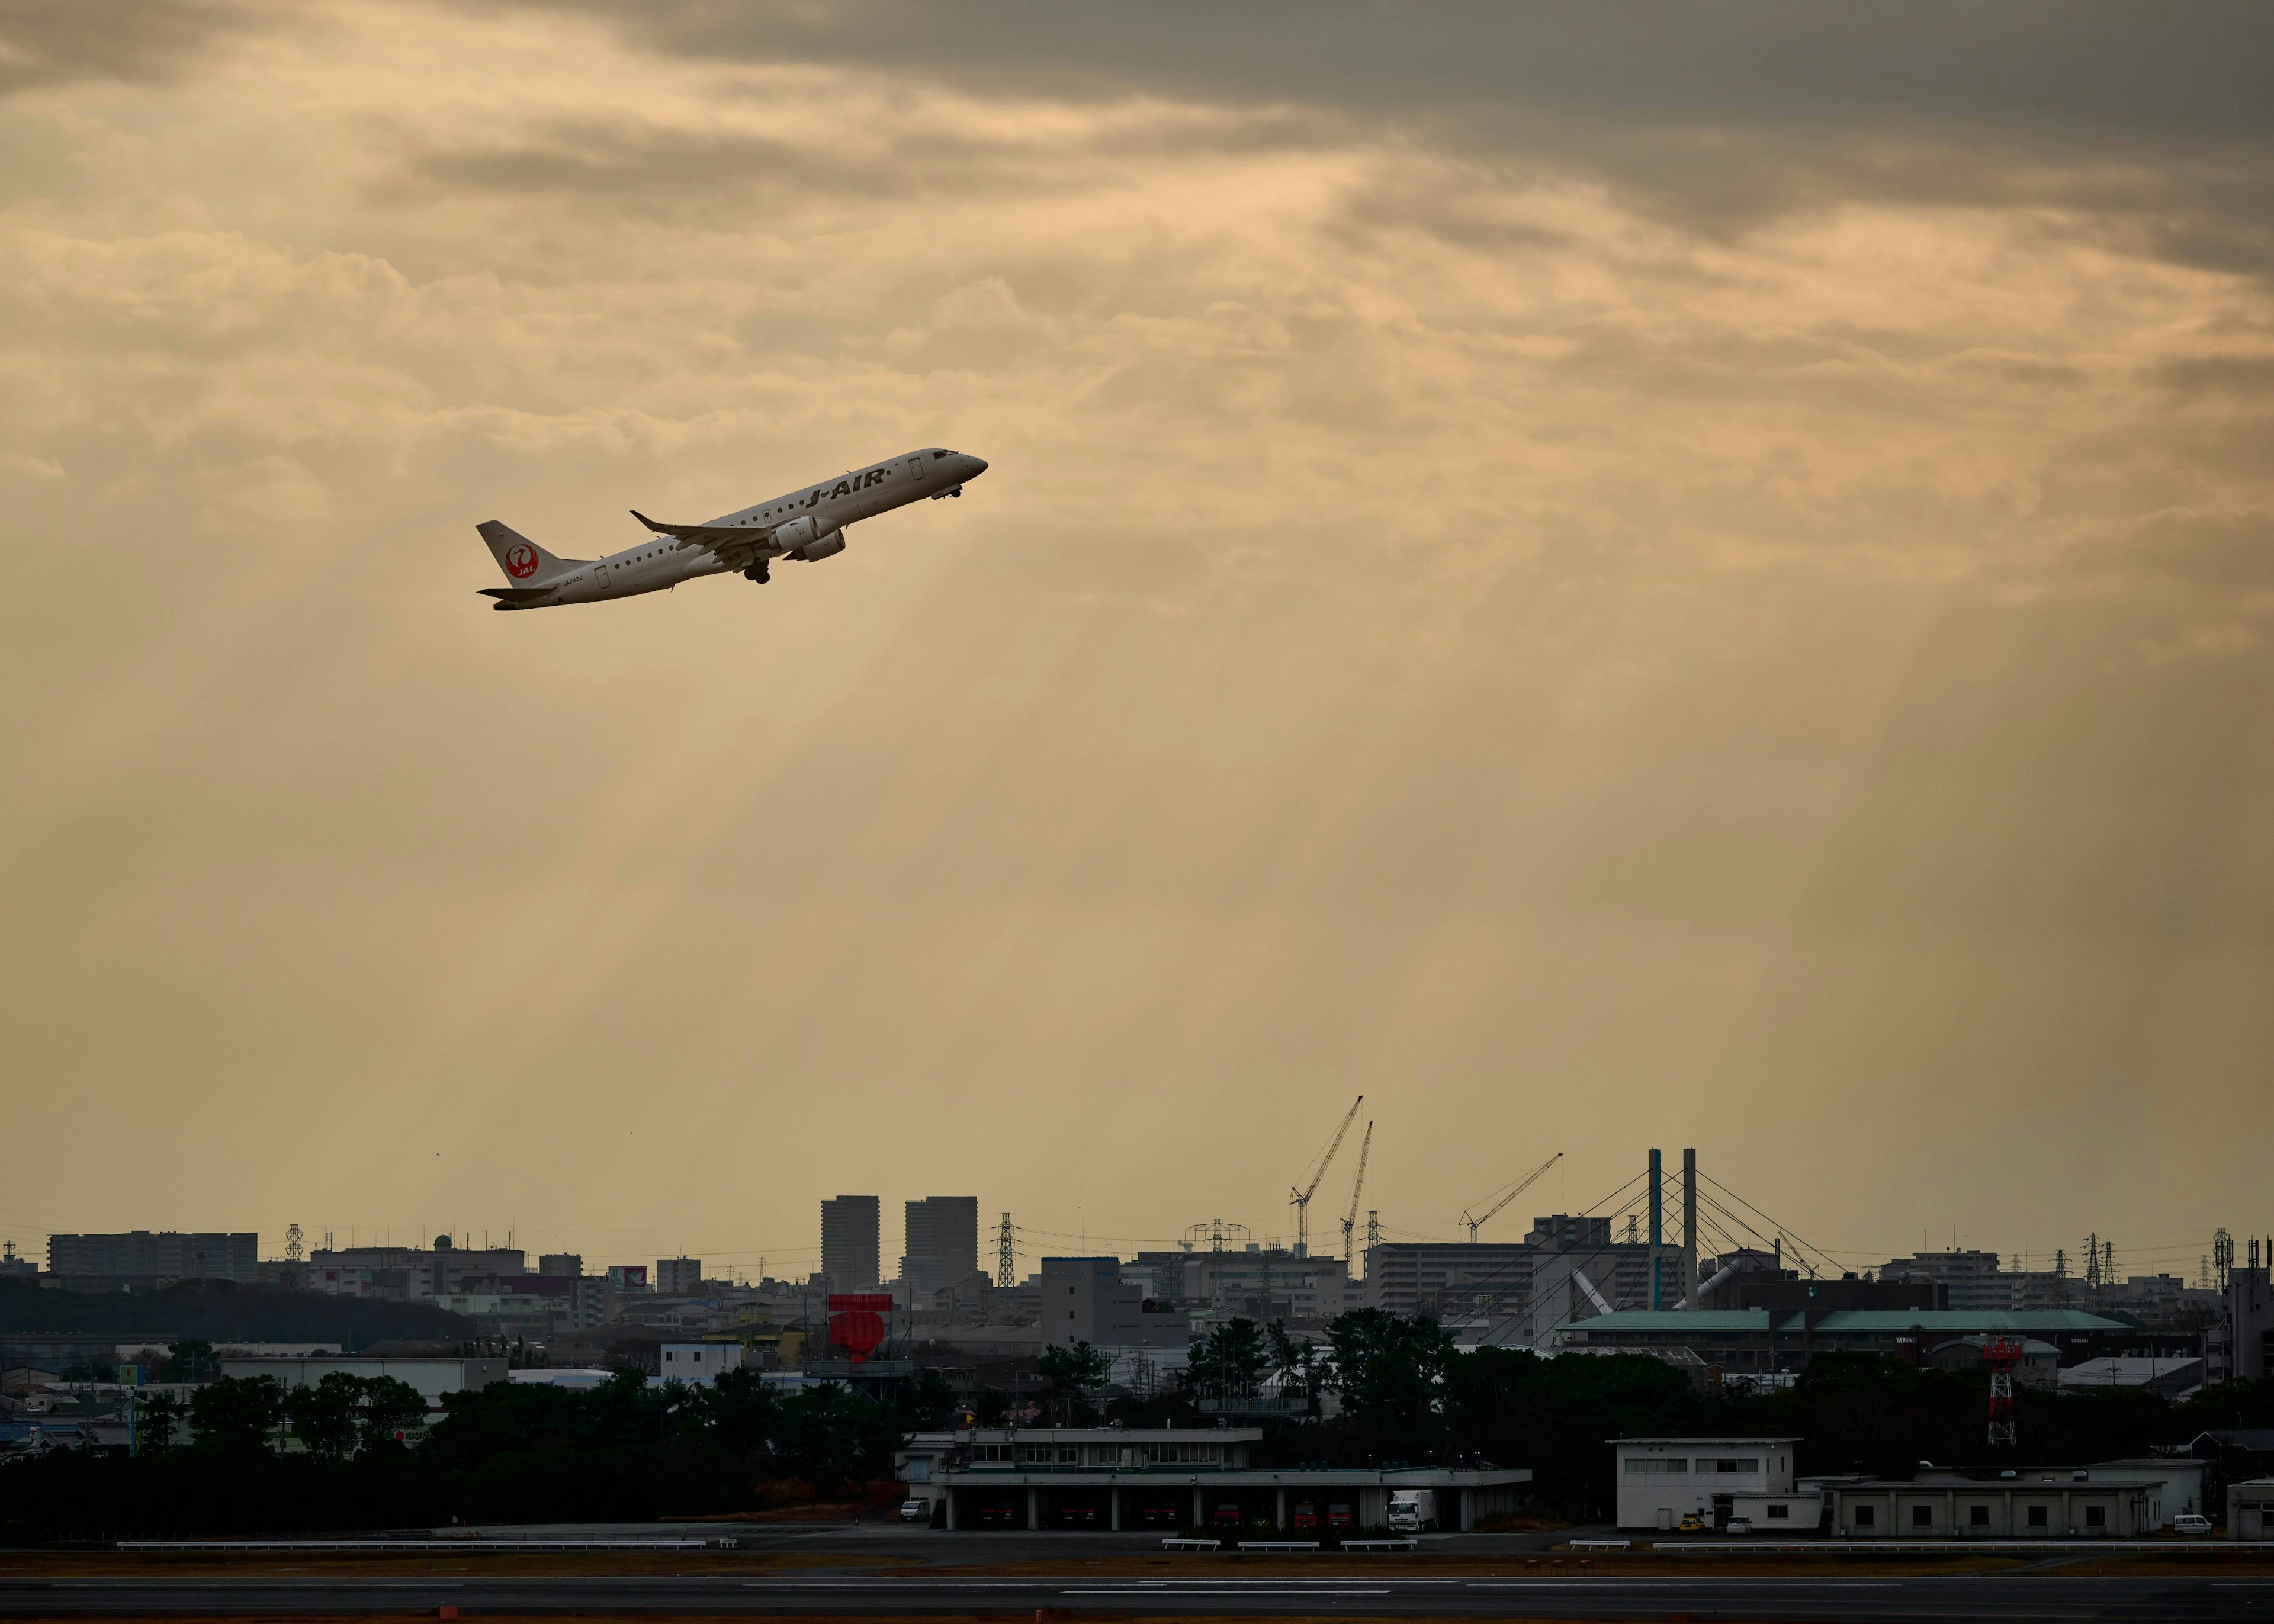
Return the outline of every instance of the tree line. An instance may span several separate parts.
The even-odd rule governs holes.
[[[619,1521],[747,1511],[787,1492],[826,1499],[890,1477],[892,1455],[910,1432],[1022,1413],[1011,1394],[982,1390],[968,1406],[936,1370],[877,1401],[832,1383],[784,1394],[750,1372],[727,1372],[708,1387],[653,1382],[629,1372],[586,1391],[508,1382],[448,1396],[443,1416],[418,1428],[424,1407],[403,1383],[340,1376],[290,1392],[267,1378],[210,1382],[180,1415],[146,1402],[136,1458],[64,1448],[0,1464],[0,1538],[79,1532],[331,1530],[478,1522]],[[1906,1477],[1920,1462],[1986,1462],[1987,1376],[1917,1368],[1870,1353],[1823,1353],[1789,1390],[1716,1399],[1697,1392],[1683,1372],[1653,1357],[1459,1349],[1435,1321],[1368,1309],[1338,1317],[1321,1342],[1291,1337],[1283,1327],[1235,1319],[1209,1331],[1178,1378],[1152,1395],[1106,1395],[1106,1357],[1086,1345],[1047,1350],[1037,1361],[1043,1424],[1206,1425],[1266,1390],[1292,1395],[1287,1413],[1269,1416],[1254,1457],[1260,1467],[1492,1463],[1530,1469],[1533,1509],[1577,1521],[1603,1517],[1614,1502],[1612,1439],[1638,1433],[1796,1437],[1798,1470]],[[2138,1388],[2016,1394],[2022,1463],[2068,1465],[2135,1455],[2221,1426],[2274,1426],[2274,1380],[2225,1384],[2177,1405]]]
[[[0,1464],[0,1539],[19,1541],[72,1533],[321,1531],[484,1522],[628,1521],[751,1510],[781,1488],[825,1500],[890,1475],[893,1450],[911,1431],[949,1423],[954,1398],[943,1376],[930,1372],[885,1402],[832,1383],[785,1394],[746,1371],[723,1372],[710,1387],[653,1382],[629,1370],[590,1390],[503,1382],[446,1396],[443,1416],[428,1424],[425,1402],[403,1382],[333,1373],[313,1387],[287,1391],[271,1377],[220,1380],[198,1389],[187,1410],[142,1401],[136,1455],[63,1447]]]

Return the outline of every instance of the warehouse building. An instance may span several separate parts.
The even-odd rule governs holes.
[[[2165,1501],[2173,1485],[2166,1471],[2112,1464],[2059,1473],[2029,1469],[2008,1477],[1988,1477],[1924,1468],[1909,1480],[1832,1479],[1824,1485],[1831,1529],[1836,1537],[1856,1539],[2089,1538],[2141,1538],[2170,1524]]]

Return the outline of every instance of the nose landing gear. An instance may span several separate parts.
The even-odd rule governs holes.
[[[742,572],[746,579],[757,583],[766,583],[770,578],[767,563],[764,560],[755,563]]]

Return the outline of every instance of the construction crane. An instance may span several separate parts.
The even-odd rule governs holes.
[[[1298,1256],[1307,1255],[1307,1207],[1351,1126],[1364,1096],[1360,1094],[1353,1102],[1333,1137],[1306,1187],[1297,1190],[1291,1187],[1291,1197],[1296,1210],[1296,1233],[1295,1252]]]
[[[1562,1159],[1564,1153],[1559,1151],[1524,1177],[1479,1216],[1472,1217],[1465,1209],[1460,1221],[1468,1226],[1471,1244],[1477,1242],[1481,1226],[1508,1206]]]
[[[1361,1149],[1348,1212],[1342,1224],[1344,1261],[1346,1268],[1352,1259],[1352,1242],[1357,1214],[1370,1152],[1371,1135],[1374,1124],[1370,1120],[1361,1142]]]

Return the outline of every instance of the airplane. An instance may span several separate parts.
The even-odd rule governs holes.
[[[925,498],[960,497],[964,485],[990,466],[981,458],[942,447],[923,447],[700,524],[666,524],[631,512],[652,533],[648,543],[597,560],[561,560],[498,521],[483,522],[476,528],[513,585],[481,590],[499,612],[607,601],[665,590],[699,577],[738,571],[753,583],[765,583],[772,560],[817,561],[845,550],[847,526]]]

